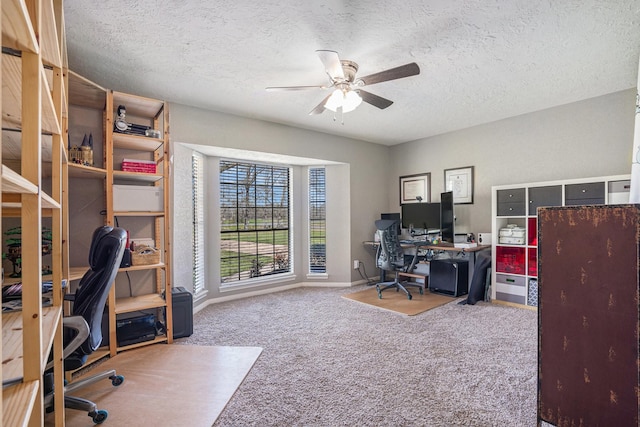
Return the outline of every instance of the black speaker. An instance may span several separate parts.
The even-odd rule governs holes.
[[[193,334],[193,304],[192,295],[182,287],[174,287],[172,289],[172,293],[173,339],[178,338],[187,337]]]
[[[430,261],[429,276],[429,289],[434,292],[450,295],[456,297],[468,293],[468,260],[456,259],[439,259]]]

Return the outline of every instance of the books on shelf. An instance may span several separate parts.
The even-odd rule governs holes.
[[[134,172],[155,174],[157,173],[157,166],[155,161],[151,161],[132,159],[123,159],[121,167],[121,171]]]

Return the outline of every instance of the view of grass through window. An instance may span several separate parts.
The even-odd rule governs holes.
[[[220,172],[221,268],[221,282],[225,283],[291,271],[290,258],[289,200],[289,168],[278,166],[229,161],[220,161]]]

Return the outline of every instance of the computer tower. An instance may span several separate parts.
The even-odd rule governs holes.
[[[432,292],[440,293],[456,297],[468,293],[468,260],[456,259],[439,259],[430,261],[429,288]]]
[[[172,293],[173,339],[191,336],[193,333],[193,302],[192,295],[183,287],[172,287]]]

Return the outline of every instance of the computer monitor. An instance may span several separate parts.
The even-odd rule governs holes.
[[[412,228],[417,229],[423,229],[426,233],[430,230],[436,230],[440,228],[440,203],[411,203],[402,205],[402,227],[406,229]]]
[[[443,242],[454,243],[455,230],[454,229],[455,220],[453,196],[453,191],[441,193],[440,205],[441,209],[441,237]]]

